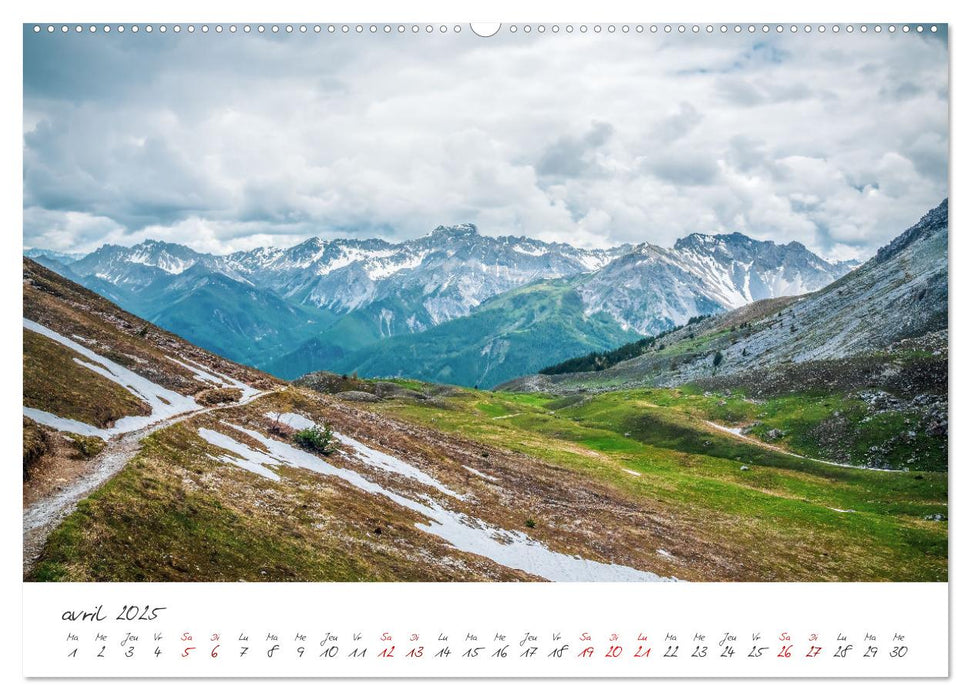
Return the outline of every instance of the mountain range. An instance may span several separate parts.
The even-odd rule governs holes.
[[[641,340],[615,364],[601,357],[597,371],[573,371],[575,367],[598,367],[598,358],[593,356],[546,369],[540,376],[519,378],[505,388],[558,392],[600,386],[679,386],[692,382],[721,387],[739,384],[773,384],[773,378],[785,374],[786,380],[775,383],[792,388],[797,374],[806,375],[798,382],[817,387],[826,385],[825,374],[835,374],[841,383],[865,377],[864,385],[894,385],[903,391],[902,368],[920,365],[921,383],[930,379],[937,393],[946,394],[948,311],[948,203],[946,199],[853,271],[812,294],[781,296],[746,305],[728,313],[701,320],[650,341]],[[838,364],[838,373],[826,364]]]
[[[85,256],[32,249],[26,255],[133,312],[214,352],[289,379],[319,369],[371,375],[403,376],[468,385],[493,385],[585,351],[606,349],[643,335],[670,329],[695,316],[717,313],[781,294],[803,294],[823,287],[850,271],[855,262],[828,263],[797,242],[780,245],[735,233],[724,235],[690,234],[668,249],[647,243],[593,250],[521,237],[482,236],[473,224],[437,228],[424,237],[404,242],[312,238],[290,248],[263,248],[221,256],[197,252],[183,245],[150,240],[131,246],[106,245]]]

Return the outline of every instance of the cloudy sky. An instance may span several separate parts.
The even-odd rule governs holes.
[[[517,234],[590,246],[646,241],[668,245],[689,232],[742,232],[781,242],[796,239],[827,258],[865,258],[947,195],[948,124],[947,37],[927,34],[693,35],[504,33],[487,40],[470,34],[370,35],[145,34],[36,34],[24,28],[24,246],[87,252],[106,242],[128,244],[149,238],[185,243],[198,250],[219,253],[265,245],[290,245],[312,235],[407,239],[423,235],[439,224],[474,222],[485,235]]]

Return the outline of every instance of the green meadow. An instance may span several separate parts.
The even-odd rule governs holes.
[[[864,410],[852,400],[838,395],[798,396],[755,402],[739,394],[708,394],[688,389],[648,389],[562,396],[461,390],[438,402],[398,400],[375,405],[376,410],[543,460],[616,487],[632,498],[662,504],[664,516],[702,533],[714,544],[739,546],[753,559],[739,564],[757,580],[947,580],[947,474],[939,471],[881,471],[832,465],[818,460],[813,433],[832,413]],[[899,427],[871,419],[853,437],[861,444],[873,443],[874,434]],[[707,420],[728,426],[759,423],[746,440],[708,425]],[[777,445],[760,441],[773,427],[786,433]]]

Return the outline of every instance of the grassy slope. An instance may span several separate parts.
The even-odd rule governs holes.
[[[264,389],[270,388],[277,383],[270,376],[211,354],[121,309],[113,303],[31,260],[23,258],[23,315],[90,348],[99,354],[171,390],[190,396],[212,386],[196,378],[196,372],[175,362],[172,358],[181,358]],[[118,385],[77,364],[72,351],[42,335],[23,329],[23,405],[104,427],[123,416],[149,414],[148,406]],[[93,442],[74,435],[71,439],[84,459],[92,456]],[[24,425],[24,442],[34,442],[25,420]],[[36,461],[25,456],[25,464]]]
[[[741,578],[756,580],[947,580],[947,525],[924,518],[946,512],[947,475],[863,471],[830,466],[781,454],[707,428],[694,410],[654,403],[660,397],[627,392],[599,395],[588,400],[578,397],[559,398],[528,394],[469,392],[448,399],[446,408],[406,402],[379,404],[379,410],[539,457],[616,486],[632,496],[659,499],[678,520],[705,530],[712,543],[729,542],[750,553]]]
[[[383,499],[370,498],[353,488],[300,469],[282,469],[279,483],[221,463],[212,455],[219,453],[197,436],[195,428],[204,424],[226,433],[227,427],[213,418],[200,417],[155,433],[145,439],[141,452],[121,472],[80,503],[78,507],[51,536],[29,578],[38,581],[296,581],[503,580],[516,575],[502,568],[488,576],[476,562],[417,529],[414,515]],[[233,432],[234,437],[247,442],[246,436]]]
[[[786,434],[777,444],[790,450],[821,459],[861,465],[878,465],[927,471],[946,471],[948,466],[948,433],[932,430],[937,414],[947,410],[929,411],[912,403],[915,395],[932,395],[936,402],[947,395],[947,355],[935,356],[921,352],[897,351],[858,357],[780,366],[771,370],[697,379],[680,387],[640,388],[606,371],[600,379],[593,373],[574,375],[579,380],[569,386],[573,390],[648,395],[661,404],[682,408],[714,421],[733,426],[751,426],[751,436],[765,440],[773,428]],[[674,364],[687,352],[698,353],[698,347],[721,335],[717,333],[701,338],[687,339],[656,354],[662,358],[666,353]],[[875,392],[885,392],[899,400],[896,406],[878,409],[868,405],[860,396]]]
[[[918,429],[904,443],[896,438],[919,425],[923,417],[909,407],[874,411],[855,394],[836,391],[807,394],[802,392],[777,395],[756,401],[749,398],[740,390],[712,393],[689,386],[678,389],[650,389],[633,392],[661,406],[669,406],[729,426],[742,426],[750,428],[748,435],[797,453],[826,460],[865,466],[873,445],[888,444],[891,449],[886,459],[890,464],[920,471],[946,471],[948,466],[947,439]],[[783,437],[773,437],[772,430],[782,431]]]
[[[710,397],[659,391],[562,397],[452,390],[431,400],[395,399],[357,409],[326,401],[317,410],[309,392],[289,390],[275,397],[171,427],[146,439],[138,457],[81,505],[50,538],[33,580],[462,580],[496,576],[417,530],[413,514],[302,470],[283,470],[284,482],[270,482],[219,462],[193,431],[200,424],[226,431],[222,422],[258,421],[265,410],[321,411],[328,421],[352,420],[389,438],[415,460],[419,449],[430,458],[487,468],[471,460],[475,447],[441,458],[421,430],[382,427],[370,409],[453,436],[456,444],[472,439],[487,448],[515,499],[497,498],[487,519],[518,528],[532,501],[537,536],[563,537],[563,525],[596,512],[639,513],[662,525],[661,531],[634,530],[624,535],[623,548],[643,546],[642,557],[652,557],[659,544],[677,557],[676,575],[694,580],[947,580],[947,523],[924,518],[946,512],[946,474],[887,473],[839,468],[781,454],[706,428],[701,418],[719,410],[725,422],[745,407],[706,405]],[[559,479],[570,491],[597,485],[592,493],[618,493],[607,501],[583,496],[581,510],[543,488],[530,492],[548,479]],[[530,457],[558,467],[529,474],[515,487],[508,463]],[[582,544],[596,548],[598,538],[615,536],[589,521]],[[402,381],[409,389],[431,391],[427,385]]]
[[[150,414],[150,407],[121,386],[76,363],[75,358],[90,362],[55,341],[24,328],[23,337],[23,405],[100,427],[108,427],[124,416]]]
[[[288,503],[290,515],[285,530],[279,522],[242,503],[219,497],[218,493],[185,488],[180,482],[184,474],[197,479],[207,472],[204,443],[182,424],[148,437],[140,456],[88,499],[57,529],[46,545],[44,558],[32,574],[35,580],[95,580],[99,581],[180,580],[259,580],[261,573],[268,580],[316,580],[322,577],[338,580],[355,580],[366,575],[368,563],[339,547],[317,547],[308,536],[311,525],[304,502]],[[239,493],[254,488],[262,490],[265,499],[273,502],[272,487],[256,476],[240,471],[235,474]]]

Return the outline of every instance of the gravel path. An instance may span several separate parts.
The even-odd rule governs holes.
[[[776,445],[764,442],[740,433],[740,429],[727,427],[711,421],[704,422],[711,427],[723,432],[733,435],[737,439],[755,444],[761,447],[793,457],[827,465],[860,470],[890,472],[901,471],[899,470],[889,469],[856,465],[824,460],[788,451]]]
[[[188,412],[168,418],[158,423],[108,439],[104,450],[92,460],[90,470],[68,485],[54,493],[37,501],[23,510],[23,565],[25,575],[37,560],[49,535],[76,507],[79,501],[120,471],[139,451],[142,439],[155,432],[201,414],[244,405],[258,398],[274,393],[279,390],[272,390],[257,393],[240,402],[222,406],[217,406]]]

